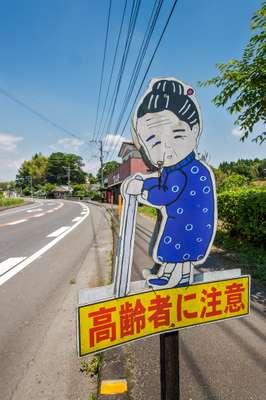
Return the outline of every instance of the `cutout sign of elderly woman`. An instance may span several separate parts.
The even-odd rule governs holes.
[[[189,86],[173,78],[152,79],[147,91],[136,109],[132,122],[132,130],[133,140],[136,146],[141,151],[144,160],[155,172],[149,175],[137,174],[128,178],[121,188],[125,195],[137,196],[138,202],[157,208],[161,215],[158,234],[153,247],[153,260],[160,267],[157,273],[152,275],[152,270],[144,270],[143,274],[149,286],[155,288],[167,288],[187,285],[192,281],[193,273],[193,266],[204,262],[210,250],[215,233],[216,225],[216,205],[215,182],[212,172],[209,167],[197,158],[196,150],[202,127],[200,108],[196,99],[194,90]]]

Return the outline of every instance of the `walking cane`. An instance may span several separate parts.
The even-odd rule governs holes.
[[[133,256],[135,233],[136,221],[138,202],[136,195],[130,195],[126,193],[125,186],[129,182],[127,181],[122,184],[121,188],[121,192],[123,197],[123,203],[121,219],[120,224],[120,229],[117,247],[116,258],[115,274],[114,281],[114,295],[116,298],[125,296],[129,293]],[[134,177],[138,179],[138,176]]]

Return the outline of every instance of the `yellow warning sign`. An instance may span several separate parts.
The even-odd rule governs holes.
[[[249,313],[249,276],[242,277],[220,281],[195,284],[185,287],[151,291],[116,299],[109,300],[99,303],[82,306],[78,307],[79,349],[79,355],[83,356],[152,335],[188,327],[246,315]]]

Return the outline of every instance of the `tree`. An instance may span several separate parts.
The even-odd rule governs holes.
[[[69,179],[72,184],[81,183],[85,183],[86,179],[86,173],[81,169],[84,165],[81,157],[74,154],[70,154],[59,152],[56,153],[53,153],[49,156],[48,161],[46,174],[46,178],[49,183],[55,183],[59,185],[68,184]]]
[[[120,164],[116,161],[109,161],[103,165],[103,177],[106,178],[110,173],[114,172],[118,168]],[[98,180],[101,180],[101,167],[98,171],[97,176]]]
[[[89,183],[92,184],[96,184],[98,180],[97,179],[92,173],[88,173],[87,175]]]
[[[16,178],[16,183],[18,187],[24,188],[32,184],[34,187],[44,183],[46,178],[46,171],[47,167],[48,159],[40,153],[36,153],[31,160],[25,160],[22,164],[18,171]]]
[[[224,64],[217,64],[216,66],[220,74],[209,80],[198,83],[202,86],[208,86],[213,85],[222,90],[213,100],[215,106],[224,106],[230,102],[227,110],[232,114],[239,113],[235,123],[239,127],[243,134],[240,140],[244,141],[252,132],[255,124],[261,120],[265,126],[266,120],[266,2],[264,1],[261,8],[254,14],[251,20],[251,28],[254,33],[245,49],[241,60],[233,59]],[[253,140],[261,144],[266,140],[266,130],[260,134],[257,134]]]

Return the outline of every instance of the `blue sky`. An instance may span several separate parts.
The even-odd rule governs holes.
[[[95,172],[99,165],[96,158],[97,152],[95,145],[88,146],[84,143],[91,138],[93,130],[96,111],[106,23],[108,0],[24,0],[0,0],[1,12],[0,37],[0,87],[77,135],[80,139],[74,139],[35,116],[0,93],[0,180],[14,179],[17,168],[24,159],[29,159],[36,151],[47,155],[54,151],[77,152],[83,157],[88,171]],[[215,64],[234,58],[239,58],[250,36],[250,19],[255,10],[260,7],[261,2],[256,0],[212,0],[179,0],[171,22],[147,78],[147,83],[154,76],[174,76],[189,83],[195,88],[203,113],[204,128],[200,144],[200,151],[208,151],[213,166],[224,160],[235,160],[239,158],[265,157],[265,147],[253,143],[249,140],[243,144],[237,135],[232,134],[234,118],[223,108],[216,108],[211,101],[217,91],[213,88],[198,88],[196,82],[212,77],[216,74]],[[117,110],[121,110],[121,102],[129,81],[132,70],[153,4],[153,0],[142,0],[140,12],[118,100]],[[109,75],[117,32],[119,27],[124,0],[113,0],[111,15],[110,32],[105,78],[103,84],[103,94],[106,93],[106,79]],[[173,1],[165,0],[144,66],[140,75],[142,80],[143,73]],[[113,145],[114,124],[108,133],[109,143],[104,150],[111,150]],[[128,127],[125,137],[130,139],[130,132]],[[115,113],[113,118],[115,123],[119,114]]]

